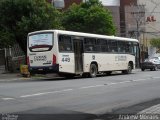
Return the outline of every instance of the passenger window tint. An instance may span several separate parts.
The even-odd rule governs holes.
[[[97,39],[97,42],[96,47],[98,52],[108,52],[108,44],[106,39]]]
[[[126,42],[126,52],[132,54],[134,54],[134,50],[133,43],[131,42]]]
[[[70,36],[63,35],[59,35],[59,51],[62,52],[68,51],[72,51],[72,41]]]
[[[125,43],[127,42],[122,41],[118,41],[118,52],[121,53],[125,53],[126,51],[126,47]]]
[[[84,47],[85,51],[91,52],[96,50],[95,49],[96,39],[92,38],[84,38]]]
[[[117,45],[117,41],[113,40],[108,40],[109,52],[114,52],[112,53],[117,52],[118,52]]]

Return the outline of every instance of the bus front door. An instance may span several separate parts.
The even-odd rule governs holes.
[[[76,74],[80,74],[83,73],[83,60],[82,56],[83,50],[83,41],[78,39],[74,39],[73,41],[74,47],[75,63],[75,72]]]

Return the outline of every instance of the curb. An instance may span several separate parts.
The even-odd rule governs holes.
[[[149,108],[145,109],[138,113],[139,114],[159,114],[160,112],[160,104],[156,105],[155,105]]]

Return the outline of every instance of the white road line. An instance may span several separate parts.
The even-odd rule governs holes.
[[[137,80],[132,80],[124,81],[113,83],[107,83],[99,85],[86,86],[78,88],[76,89],[84,89],[93,88],[107,86],[121,84],[125,83],[138,82],[147,80],[151,80],[149,79],[135,79]],[[22,98],[25,98],[35,96],[37,96],[49,94],[59,93],[64,92],[71,91],[74,89],[63,89],[65,90],[56,91],[46,92],[31,94],[19,96]],[[160,77],[153,77],[155,80],[159,78],[160,78]]]
[[[0,98],[3,100],[14,100],[16,98]]]
[[[131,82],[133,81],[128,80],[130,81],[127,81],[117,82],[117,84],[126,83]]]
[[[41,93],[38,93],[26,95],[19,96],[22,98],[30,97],[43,95],[50,94],[58,93],[65,92],[73,90],[74,89],[66,89],[58,91],[45,92]]]
[[[144,81],[148,79],[138,79],[136,80],[131,80],[135,82],[140,81]]]
[[[94,86],[88,86],[78,88],[80,89],[84,89],[96,87],[101,87],[106,85],[96,85]]]
[[[118,83],[107,83],[107,85],[113,85]]]
[[[151,77],[155,79],[160,79],[160,77]]]

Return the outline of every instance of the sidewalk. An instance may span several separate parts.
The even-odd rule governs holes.
[[[139,114],[160,114],[160,104],[156,104],[158,105],[155,105],[149,108],[142,110],[144,111],[139,112]]]
[[[48,79],[53,79],[59,77],[55,74],[49,74],[45,75],[41,74],[37,74],[37,75],[29,77],[25,77],[20,73],[13,73],[6,71],[5,70],[4,66],[0,66],[0,82],[5,82],[9,81],[7,82],[11,81],[26,80],[41,80],[39,79],[43,80]]]
[[[0,81],[15,81],[16,80],[27,79],[25,78],[19,73],[13,73],[6,71],[5,70],[5,66],[0,66]]]

